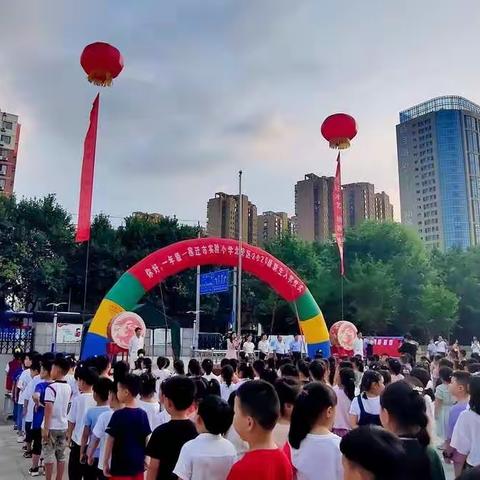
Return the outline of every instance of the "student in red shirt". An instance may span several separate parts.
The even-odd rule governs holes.
[[[291,465],[285,454],[276,445],[273,438],[272,432],[280,415],[280,405],[277,393],[272,385],[262,380],[253,380],[244,383],[237,389],[234,408],[234,427],[242,439],[249,444],[249,451],[236,463],[232,467],[226,480],[293,480],[293,475]]]

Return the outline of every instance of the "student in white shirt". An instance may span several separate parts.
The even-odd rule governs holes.
[[[333,429],[334,433],[341,437],[345,436],[351,429],[350,419],[349,415],[351,404],[355,397],[355,371],[351,368],[342,368],[338,370],[338,374],[336,380],[336,384],[333,388],[337,396],[337,402],[336,411]]]
[[[451,447],[455,448],[459,454],[458,461],[462,457],[469,467],[475,467],[480,465],[480,376],[471,376],[469,387],[470,399],[469,403],[470,409],[463,411],[458,418],[454,428],[452,438],[450,442]]]
[[[258,346],[257,346],[260,353],[260,359],[265,359],[268,355],[270,351],[270,345],[268,341],[268,338],[266,334],[262,334],[260,341],[258,342]]]
[[[221,378],[222,380],[220,384],[221,398],[228,402],[230,394],[238,388],[238,384],[234,384],[233,381],[234,371],[231,365],[225,365],[221,371]]]
[[[30,370],[30,367],[32,363],[32,354],[25,354],[23,361],[23,365],[24,369],[20,375],[16,383],[16,388],[18,389],[17,404],[17,417],[16,421],[17,429],[17,433],[19,437],[17,440],[18,443],[23,443],[24,439],[23,437],[24,429],[24,420],[23,407],[25,399],[24,394],[25,389],[32,378]]]
[[[216,380],[220,382],[220,378],[216,375],[213,372],[213,361],[209,358],[205,358],[202,362],[202,368],[204,372],[203,379],[204,377],[207,381],[211,381],[212,379]]]
[[[64,358],[58,358],[54,360],[51,372],[51,379],[54,381],[48,385],[45,390],[45,412],[42,431],[43,453],[45,468],[46,480],[51,480],[53,475],[53,465],[56,461],[56,471],[57,478],[62,478],[65,464],[65,449],[67,444],[66,440],[68,424],[67,417],[67,411],[71,396],[71,388],[65,380],[65,376],[69,370],[69,362]]]
[[[358,426],[371,424],[376,425],[381,425],[380,418],[380,396],[384,389],[384,383],[383,376],[378,372],[374,370],[368,370],[363,374],[360,390],[361,393],[352,401],[349,413],[351,426],[354,428]]]
[[[70,480],[80,479],[83,474],[83,467],[84,463],[80,456],[80,447],[85,424],[85,415],[88,409],[96,405],[93,395],[92,387],[98,379],[98,375],[95,369],[84,366],[79,366],[76,371],[77,382],[80,393],[77,397],[73,399],[68,416],[68,429],[67,438],[70,442],[70,452],[68,468],[68,475]]]
[[[35,387],[42,381],[39,374],[40,372],[40,361],[34,360],[30,368],[31,375],[33,376],[31,380],[26,387],[24,391],[24,400],[23,411],[25,422],[25,427],[26,437],[25,435],[26,451],[24,454],[24,458],[32,458],[31,447],[32,441],[31,430],[35,404],[32,397],[35,391]]]
[[[152,372],[156,379],[156,390],[158,399],[160,398],[161,390],[161,383],[172,375],[172,373],[169,369],[170,361],[167,357],[159,356],[157,359],[157,369]]]
[[[341,438],[331,432],[335,418],[336,396],[331,387],[319,382],[315,382],[305,386],[304,391],[297,398],[292,414],[289,436],[289,442],[291,449],[291,460],[296,472],[296,480],[316,480],[321,477],[330,480],[343,480],[342,458],[339,447]]]
[[[199,405],[195,423],[199,436],[183,445],[173,473],[181,480],[225,480],[233,464],[236,460],[236,451],[234,446],[226,439],[222,437],[231,426],[233,418],[233,411],[227,402],[214,395],[209,395],[202,400]]]
[[[147,373],[143,373],[140,377],[141,382],[140,387],[140,399],[136,401],[138,407],[145,411],[149,420],[150,428],[153,432],[156,417],[160,411],[160,406],[159,401],[156,395],[156,378],[151,374]]]
[[[364,340],[361,332],[358,332],[353,344],[354,357],[355,356],[360,356],[363,360],[364,354]]]
[[[288,435],[290,428],[291,416],[295,402],[301,390],[301,386],[298,380],[290,377],[277,379],[274,386],[280,401],[280,416],[273,430],[273,439],[278,448],[282,449],[288,441]]]

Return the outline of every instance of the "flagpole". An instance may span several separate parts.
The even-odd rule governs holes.
[[[196,278],[196,302],[195,319],[193,333],[193,337],[194,353],[198,348],[199,331],[200,321],[200,287],[201,273],[201,269],[200,265],[197,265]],[[200,239],[201,235],[200,222],[198,222],[198,239]]]
[[[241,337],[241,325],[242,305],[241,301],[242,297],[242,257],[241,253],[242,251],[243,229],[243,209],[242,186],[242,172],[240,169],[239,174],[239,205],[238,212],[239,216],[238,243],[239,248],[238,259],[238,266],[237,297],[237,303],[236,308],[237,312],[237,333],[238,337]]]

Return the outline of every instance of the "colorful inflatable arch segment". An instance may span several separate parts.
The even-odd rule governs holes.
[[[168,277],[187,269],[202,265],[234,266],[238,265],[239,246],[235,240],[216,238],[201,238],[182,241],[160,249],[145,258],[124,273],[102,301],[92,321],[86,336],[81,355],[83,359],[96,354],[105,354],[108,340],[107,331],[110,321],[121,312],[132,310],[139,302],[143,295]],[[312,359],[319,350],[325,359],[330,356],[330,346],[328,330],[319,307],[305,284],[292,270],[268,253],[259,248],[248,245],[242,247],[243,269],[266,283],[283,298],[290,303],[299,320],[299,324],[306,341],[309,355]]]

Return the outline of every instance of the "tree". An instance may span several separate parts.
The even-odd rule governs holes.
[[[424,311],[425,320],[424,322],[428,336],[439,333],[449,334],[454,326],[456,317],[458,310],[459,299],[454,293],[448,290],[445,286],[441,285],[427,284],[422,293],[422,303]]]

